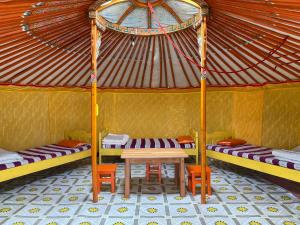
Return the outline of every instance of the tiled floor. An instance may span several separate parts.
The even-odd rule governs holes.
[[[213,173],[212,178],[213,195],[208,200],[208,204],[204,205],[199,204],[200,196],[193,196],[189,194],[182,199],[178,194],[178,190],[173,181],[174,172],[172,165],[163,165],[163,184],[147,183],[144,179],[145,165],[137,165],[132,168],[133,185],[130,199],[123,199],[124,183],[124,164],[119,164],[117,175],[117,194],[111,194],[108,187],[99,197],[99,203],[93,204],[91,200],[91,174],[89,160],[83,160],[77,163],[41,172],[0,184],[0,224],[28,225],[43,224],[53,225],[60,224],[73,224],[88,225],[92,224],[111,225],[182,225],[201,224],[224,225],[237,224],[258,225],[262,224],[283,225],[300,225],[300,200],[282,188],[258,177],[256,172],[249,170],[234,169],[225,164],[212,164]]]

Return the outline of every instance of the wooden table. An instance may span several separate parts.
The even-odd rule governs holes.
[[[161,149],[147,148],[145,149],[125,149],[121,155],[121,159],[125,159],[125,193],[123,197],[128,198],[130,194],[131,167],[131,164],[150,163],[174,163],[175,165],[179,165],[179,175],[180,195],[181,197],[185,196],[185,177],[184,158],[187,158],[188,156],[183,149],[175,149],[167,148]]]

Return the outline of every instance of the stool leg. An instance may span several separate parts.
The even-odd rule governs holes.
[[[115,191],[115,175],[113,172],[111,175],[111,192],[114,193]]]
[[[211,184],[211,174],[209,173],[207,173],[207,187],[208,195],[212,195]]]
[[[195,179],[195,175],[196,174],[192,173],[191,180],[192,193],[193,197],[196,193],[195,194],[196,190]]]
[[[100,180],[98,183],[98,195],[101,191],[101,186],[102,182]]]
[[[191,176],[188,176],[188,191],[191,192],[192,192],[191,183]]]

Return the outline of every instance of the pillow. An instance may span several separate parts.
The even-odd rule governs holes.
[[[74,148],[79,147],[85,144],[86,143],[80,142],[82,141],[70,140],[63,140],[59,142],[56,144],[63,147]]]
[[[179,144],[183,144],[194,143],[194,141],[192,137],[190,136],[180,136],[176,138],[176,140]]]
[[[16,152],[10,151],[0,148],[0,163],[7,163],[23,160],[23,157]]]
[[[223,140],[217,142],[218,145],[229,146],[233,146],[242,145],[246,143],[246,141],[241,139],[227,139]]]
[[[296,146],[295,148],[291,149],[296,152],[300,152],[300,145],[298,146]]]

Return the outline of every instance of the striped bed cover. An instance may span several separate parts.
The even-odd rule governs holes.
[[[300,170],[300,163],[298,164],[288,161],[287,161],[282,158],[273,156],[272,154],[272,150],[271,148],[256,146],[248,144],[244,145],[241,145],[233,147],[229,146],[213,145],[207,145],[207,149],[210,150],[231,155],[253,160],[279,166],[284,167],[291,169]]]
[[[127,143],[124,145],[111,145],[103,144],[102,148],[107,149],[127,149],[131,148],[135,149],[146,148],[174,148],[191,149],[195,148],[195,144],[194,143],[184,144],[179,144],[176,140],[175,138],[138,138],[136,139],[129,139]]]
[[[58,157],[80,152],[87,150],[91,148],[91,144],[85,144],[79,147],[75,148],[71,148],[63,147],[53,144],[52,145],[48,145],[40,147],[27,149],[22,151],[17,152],[23,157],[23,160],[18,161],[10,163],[2,164],[0,164],[0,170],[3,170],[15,167],[40,161]]]

